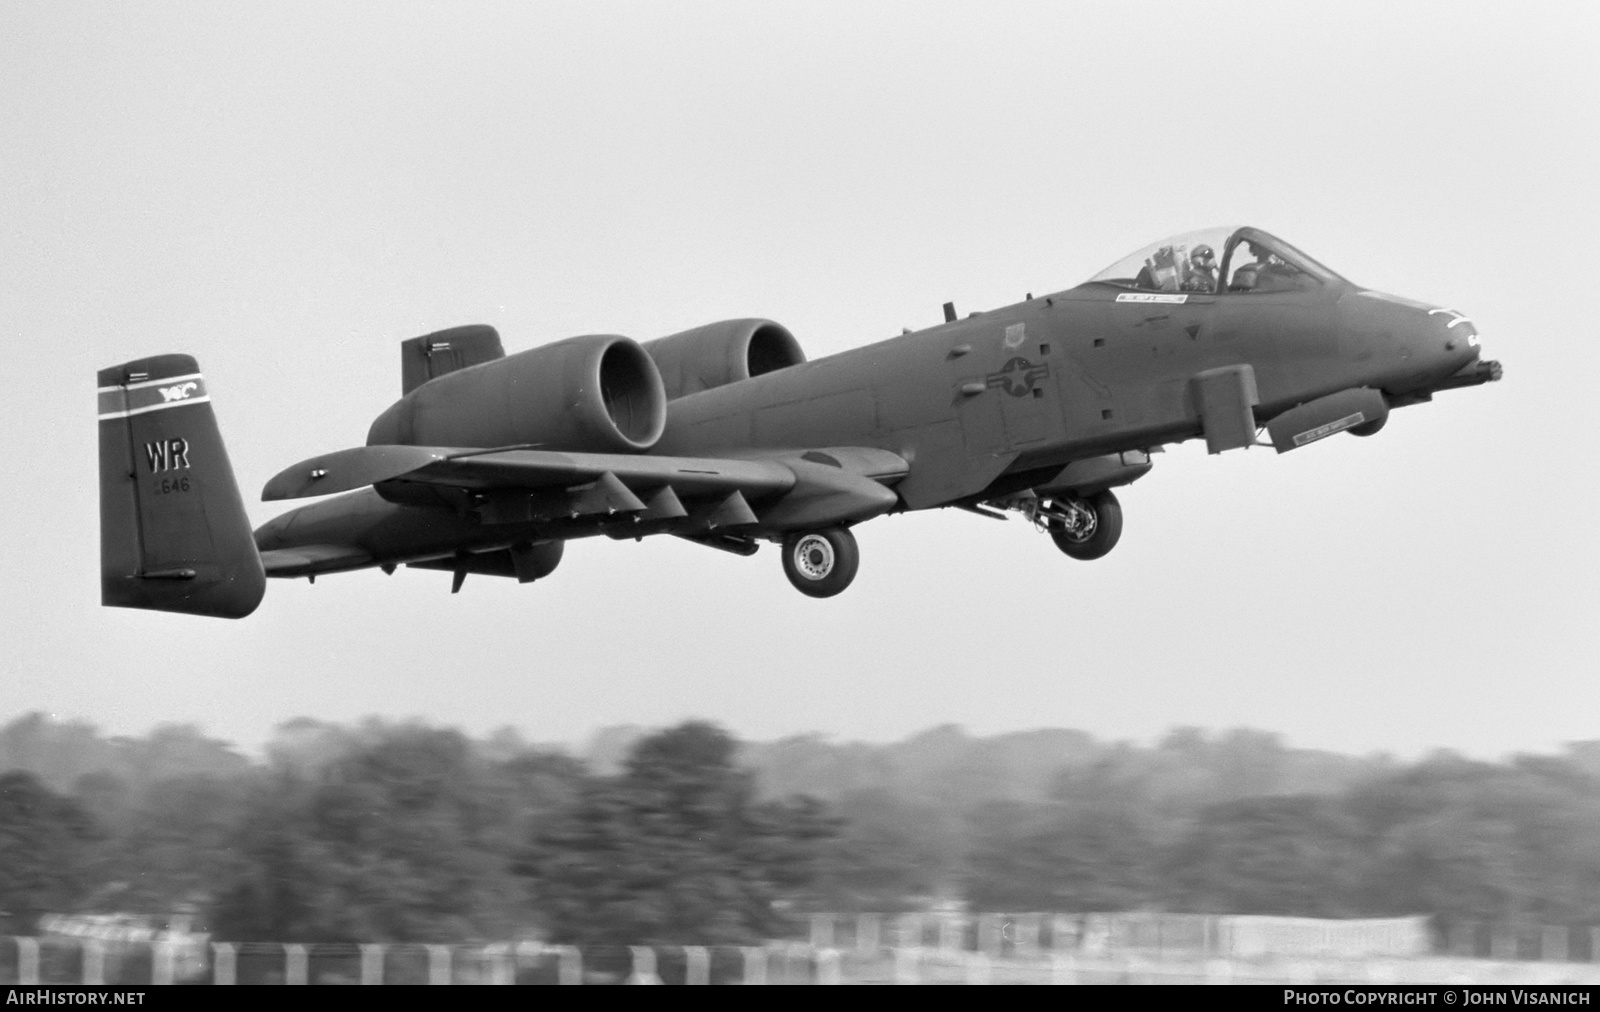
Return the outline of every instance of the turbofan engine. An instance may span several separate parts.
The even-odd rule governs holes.
[[[706,325],[648,342],[642,346],[654,361],[662,376],[667,398],[671,400],[805,362],[805,356],[794,336],[781,325],[766,319],[735,319]]]
[[[368,432],[367,445],[392,444],[480,448],[525,445],[560,451],[631,453],[647,451],[659,438],[665,426],[667,400],[657,365],[638,343],[619,335],[591,335],[570,338],[442,375],[421,384],[379,415]]]

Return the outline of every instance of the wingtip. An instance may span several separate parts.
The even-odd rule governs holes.
[[[262,489],[262,501],[275,501],[328,495],[352,490],[399,477],[448,457],[451,451],[442,448],[395,445],[372,445],[337,451],[294,464],[272,477]]]

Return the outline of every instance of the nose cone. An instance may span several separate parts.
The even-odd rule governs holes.
[[[1392,394],[1426,390],[1469,367],[1479,356],[1477,329],[1470,319],[1460,312],[1376,292],[1362,291],[1349,294],[1341,302],[1341,324],[1344,341],[1358,359],[1370,363],[1372,374],[1370,383]]]
[[[1453,373],[1465,367],[1479,357],[1479,338],[1474,322],[1456,310],[1438,307],[1427,309],[1427,320],[1418,339],[1423,355],[1433,350],[1442,355],[1449,366],[1449,372]]]

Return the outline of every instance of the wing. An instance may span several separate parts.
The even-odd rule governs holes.
[[[295,464],[268,481],[262,498],[276,500],[331,494],[372,484],[389,501],[424,506],[450,506],[487,524],[588,521],[597,524],[630,519],[625,536],[648,533],[696,535],[730,527],[766,535],[864,520],[892,509],[898,500],[888,486],[905,476],[909,465],[897,454],[874,448],[834,447],[739,458],[713,458],[560,452],[522,447],[489,450],[385,445],[343,450]]]

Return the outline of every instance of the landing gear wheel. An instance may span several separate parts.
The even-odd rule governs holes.
[[[1122,514],[1118,500],[1109,490],[1087,498],[1067,497],[1054,500],[1053,505],[1056,510],[1066,514],[1067,520],[1052,519],[1047,523],[1050,534],[1057,547],[1070,557],[1081,560],[1098,559],[1110,552],[1120,538],[1122,527]]]
[[[1388,417],[1386,416],[1352,426],[1347,431],[1354,435],[1364,437],[1373,435],[1380,431],[1386,423]]]
[[[790,534],[783,543],[783,565],[785,573],[796,589],[809,596],[820,598],[835,596],[851,584],[858,570],[859,552],[853,535],[845,528],[828,528],[820,530]]]

